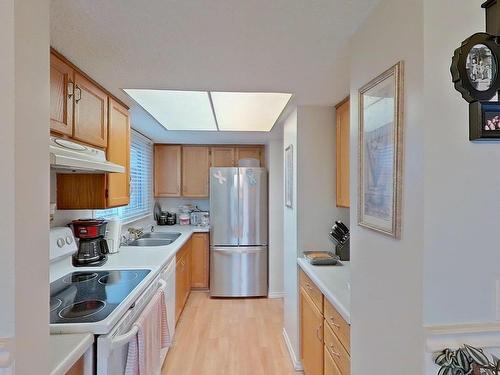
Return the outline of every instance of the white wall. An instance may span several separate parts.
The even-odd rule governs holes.
[[[382,0],[351,40],[351,244],[352,288],[351,315],[352,322],[351,339],[352,375],[371,374],[375,375],[400,374],[410,375],[421,374],[423,369],[422,293],[423,215],[423,94],[423,5],[421,1]],[[405,60],[405,112],[404,116],[405,144],[403,195],[403,219],[401,240],[395,240],[357,225],[358,149],[358,89],[399,60]],[[446,50],[447,55],[451,57],[451,50]],[[449,72],[442,72],[446,75],[449,80]]]
[[[269,297],[283,297],[284,293],[283,270],[283,253],[284,249],[283,236],[284,231],[283,218],[284,187],[283,182],[283,139],[270,141],[266,148],[267,162],[269,173]]]
[[[293,208],[284,207],[284,286],[285,290],[284,311],[284,327],[295,364],[299,365],[300,356],[299,339],[298,301],[297,266],[297,257],[307,250],[333,250],[334,246],[330,240],[328,234],[335,220],[339,219],[349,225],[349,210],[336,207],[335,189],[335,109],[331,106],[300,106],[287,119],[284,124],[284,131],[283,152],[291,144],[294,149],[294,203]]]
[[[15,69],[14,48],[14,1],[0,1],[0,44],[4,53],[0,61],[0,103],[0,111],[2,115],[2,123],[0,127],[0,160],[2,160],[0,171],[0,207],[2,207],[2,215],[0,215],[0,230],[2,239],[2,262],[0,262],[0,301],[3,302],[0,309],[0,337],[14,337],[15,311],[15,298],[14,294],[15,278],[14,268],[15,262],[15,238],[11,235],[15,230],[15,224],[13,220],[15,216],[15,182],[13,178],[15,169],[15,109],[14,102],[15,86],[14,73]]]
[[[2,50],[8,60],[15,56],[15,103],[12,102],[13,93],[9,91],[7,99],[10,105],[14,104],[15,112],[15,135],[12,139],[12,121],[1,125],[9,128],[10,146],[6,149],[11,151],[13,143],[16,149],[6,159],[2,159],[2,164],[12,171],[13,161],[15,169],[8,179],[15,183],[15,195],[11,194],[7,196],[15,204],[15,216],[8,216],[11,222],[9,236],[15,235],[15,324],[16,346],[16,374],[48,374],[49,352],[48,344],[49,322],[48,302],[49,296],[48,256],[49,178],[48,144],[49,128],[49,1],[45,0],[3,1],[14,5],[14,36],[15,50],[10,40]],[[12,12],[6,22],[12,26]],[[6,301],[2,301],[2,308],[6,305]],[[16,226],[12,232],[12,222]],[[13,205],[7,204],[11,211]],[[13,115],[11,110],[6,113]],[[2,256],[2,263],[6,261]]]
[[[299,349],[298,314],[297,277],[297,256],[298,252],[297,243],[297,157],[298,153],[297,144],[297,111],[293,111],[285,121],[284,125],[283,144],[284,149],[292,144],[294,151],[293,208],[286,207],[283,203],[284,210],[283,215],[284,219],[283,224],[284,238],[283,242],[284,246],[284,290],[285,294],[284,303],[284,331],[288,339],[294,356],[293,360],[297,366],[300,360]]]
[[[425,220],[425,276],[424,283],[425,301],[424,320],[426,324],[446,324],[495,321],[495,283],[500,277],[500,256],[497,225],[500,217],[500,174],[496,163],[500,160],[500,143],[472,143],[468,141],[468,105],[453,87],[449,72],[452,53],[464,39],[476,32],[485,31],[484,10],[480,8],[482,0],[425,0],[425,100],[426,111],[425,122]]]
[[[349,209],[336,207],[336,151],[335,108],[331,106],[299,106],[298,111],[298,142],[299,154],[297,171],[298,175],[298,247],[299,253],[308,250],[334,250],[334,245],[328,235],[335,220],[340,220],[349,225]]]

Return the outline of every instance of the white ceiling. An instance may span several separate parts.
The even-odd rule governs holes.
[[[131,106],[133,126],[156,141],[169,142],[264,142],[280,133],[278,128],[270,133],[245,132],[206,134],[211,132],[189,132],[167,131],[125,94],[121,88],[143,88],[226,91],[290,92],[295,94],[292,104],[307,105],[333,105],[347,95],[349,68],[348,42],[350,36],[362,22],[378,0],[153,0],[146,1],[122,0],[91,1],[73,0],[51,0],[51,45],[118,97]]]

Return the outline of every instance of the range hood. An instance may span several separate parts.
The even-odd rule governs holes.
[[[77,143],[66,139],[54,137],[50,137],[50,142],[49,147],[51,168],[63,171],[95,173],[125,173],[124,166],[108,162],[104,151],[99,149]]]

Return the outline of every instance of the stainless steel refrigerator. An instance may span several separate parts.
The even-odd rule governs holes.
[[[264,168],[239,167],[210,168],[210,219],[211,223],[210,250],[210,295],[216,297],[236,297],[267,296],[268,290],[268,204],[267,173]]]

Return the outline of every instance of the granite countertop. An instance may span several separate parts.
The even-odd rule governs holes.
[[[50,375],[63,375],[68,371],[93,344],[94,340],[94,336],[89,333],[82,333],[80,334],[51,334],[49,339],[50,351]]]
[[[301,269],[306,273],[322,292],[325,297],[337,310],[341,316],[345,319],[347,323],[351,324],[350,308],[351,302],[350,284],[351,280],[351,275],[350,262],[341,262],[343,265],[329,266],[317,266],[311,265],[308,261],[303,258],[298,258],[297,262]]]

